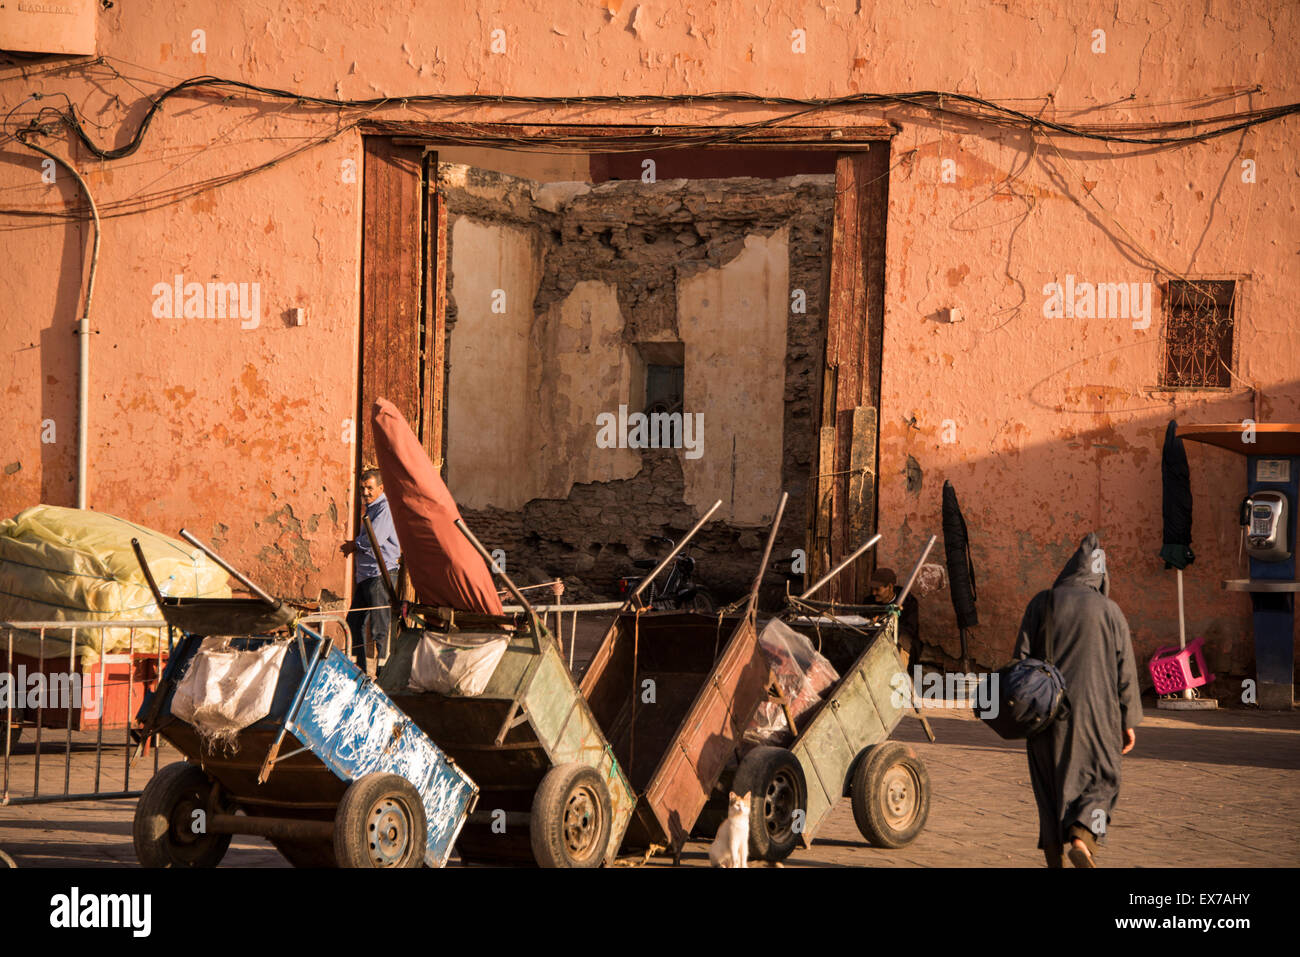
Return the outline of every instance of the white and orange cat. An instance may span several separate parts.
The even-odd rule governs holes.
[[[751,796],[749,791],[742,796],[730,791],[728,802],[728,816],[720,826],[709,851],[710,865],[714,867],[731,867],[748,868],[749,835]]]

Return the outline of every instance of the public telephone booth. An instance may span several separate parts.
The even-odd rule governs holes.
[[[1240,510],[1251,577],[1223,581],[1224,590],[1249,593],[1252,602],[1259,706],[1266,709],[1281,710],[1293,708],[1295,597],[1300,588],[1296,575],[1296,508],[1300,500],[1300,424],[1233,424],[1180,426],[1179,438],[1210,444],[1245,457],[1246,483]]]

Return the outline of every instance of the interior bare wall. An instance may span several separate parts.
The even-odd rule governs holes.
[[[541,183],[461,164],[439,164],[439,186],[448,200],[449,234],[447,481],[462,508],[525,580],[563,576],[579,594],[608,595],[632,558],[656,554],[648,535],[677,537],[718,499],[723,503],[701,542],[703,582],[727,595],[744,587],[756,572],[757,548],[782,490],[790,491],[779,558],[802,544],[804,493],[810,460],[810,416],[829,240],[833,178],[826,175],[661,182]],[[601,418],[645,409],[646,364],[663,362],[679,348],[684,368],[683,414],[694,418],[678,449],[610,448],[599,440]]]

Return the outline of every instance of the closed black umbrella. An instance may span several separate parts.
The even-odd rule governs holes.
[[[1177,423],[1172,419],[1167,426],[1161,458],[1162,489],[1163,545],[1158,555],[1165,561],[1165,569],[1177,568],[1177,583],[1180,649],[1186,646],[1183,579],[1183,569],[1193,562],[1195,557],[1191,548],[1192,502],[1190,488],[1190,472],[1182,439],[1177,436]],[[1185,690],[1182,696],[1189,699],[1192,695],[1191,690]]]
[[[945,481],[942,492],[942,526],[950,594],[960,632],[962,666],[965,671],[970,671],[968,648],[967,629],[978,624],[976,587],[974,569],[970,553],[967,527],[959,505],[955,491],[950,481]]]
[[[1167,568],[1183,569],[1195,561],[1191,546],[1192,504],[1189,467],[1182,439],[1177,436],[1177,423],[1172,419],[1167,426],[1162,453],[1162,484],[1163,546],[1159,553]]]

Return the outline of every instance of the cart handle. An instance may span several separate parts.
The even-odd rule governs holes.
[[[807,600],[860,556],[870,549],[881,540],[882,534],[876,534],[815,583],[800,596],[800,600]]]
[[[623,607],[616,614],[616,618],[629,608],[654,579],[686,546],[698,531],[721,506],[722,500],[718,499],[687,533],[675,547],[643,578],[638,586],[624,603]]]
[[[541,628],[536,612],[520,590],[513,582],[505,571],[497,568],[490,554],[483,545],[469,529],[461,518],[457,518],[454,524],[478,552],[488,566],[489,572],[499,575],[512,595],[526,610],[529,614],[534,636],[534,644],[536,649],[540,654],[541,648]]]
[[[926,545],[912,571],[903,590],[897,597],[894,603],[901,608],[917,577],[921,568],[937,539],[937,535],[932,535]]]
[[[761,562],[758,567],[758,571],[750,590],[747,613],[751,615],[755,612],[759,590],[774,546],[788,498],[788,493],[783,491],[771,527]]]
[[[245,576],[223,559],[214,551],[185,529],[183,528],[178,532],[182,538],[199,549],[264,602],[273,608],[279,607],[280,603],[254,584]]]
[[[163,596],[158,587],[143,553],[138,539],[133,537],[131,543],[134,552],[148,586],[161,613],[163,605]]]

